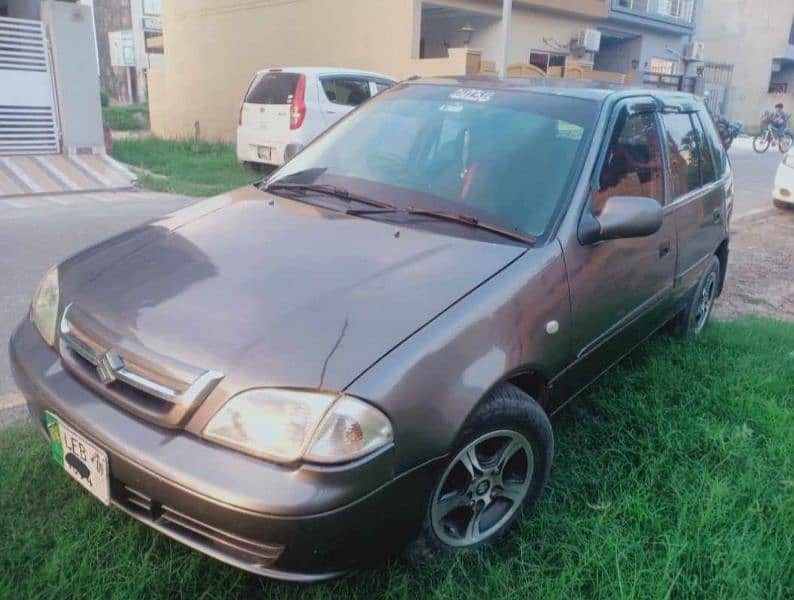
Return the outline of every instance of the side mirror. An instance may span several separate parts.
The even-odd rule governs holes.
[[[663,210],[657,201],[651,198],[630,196],[616,196],[607,199],[601,212],[597,217],[588,211],[584,215],[579,227],[579,239],[584,244],[590,244],[600,241],[615,239],[644,237],[654,234],[661,228],[663,219]]]

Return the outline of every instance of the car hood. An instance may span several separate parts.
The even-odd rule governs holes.
[[[233,375],[236,386],[277,386],[341,390],[388,351],[524,252],[522,246],[475,240],[351,216],[275,196],[250,187],[196,205],[97,246],[67,262],[61,272],[63,301],[113,335],[114,344],[207,370]]]

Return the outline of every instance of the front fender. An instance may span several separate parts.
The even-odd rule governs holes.
[[[394,427],[397,472],[401,472],[449,450],[468,415],[489,390],[511,374],[530,369],[551,378],[569,361],[571,320],[568,281],[561,250],[557,242],[533,249],[475,289],[382,358],[354,381],[346,391],[377,404],[390,418]],[[547,326],[552,321],[558,322],[557,333],[547,333]]]

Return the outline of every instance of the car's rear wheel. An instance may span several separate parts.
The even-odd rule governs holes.
[[[675,331],[682,336],[697,336],[704,330],[710,318],[714,302],[717,296],[720,284],[721,266],[720,261],[716,256],[712,256],[707,267],[686,307],[678,316],[675,323]]]
[[[523,508],[533,504],[546,484],[553,455],[553,433],[547,415],[535,400],[515,386],[503,384],[493,390],[469,418],[431,494],[425,521],[419,536],[408,549],[412,558],[427,558],[440,553],[484,546],[498,539],[507,532]]]

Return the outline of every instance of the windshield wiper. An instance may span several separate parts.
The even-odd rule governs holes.
[[[268,185],[260,187],[265,191],[273,192],[281,190],[287,191],[292,190],[300,192],[310,192],[339,198],[349,202],[353,201],[386,210],[394,209],[395,207],[391,204],[370,198],[354,194],[345,188],[337,186],[325,184],[316,184],[285,182],[276,181]]]
[[[468,214],[449,211],[441,211],[411,207],[400,209],[394,207],[379,210],[355,209],[346,210],[346,214],[357,215],[396,213],[403,212],[411,215],[426,216],[455,222],[484,230],[509,238],[514,239],[532,245],[537,241],[535,237],[515,230],[490,223],[484,222]]]

